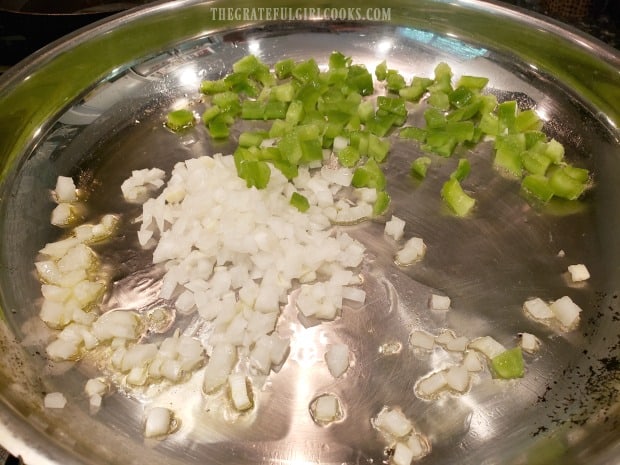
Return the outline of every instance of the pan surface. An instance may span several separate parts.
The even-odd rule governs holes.
[[[389,2],[358,5],[380,13],[373,21],[304,18],[288,21],[251,21],[218,18],[213,8],[224,8],[224,2],[178,1],[137,9],[75,33],[45,49],[7,73],[0,85],[0,118],[2,174],[0,285],[2,296],[0,334],[0,443],[29,464],[355,463],[370,464],[389,460],[385,442],[370,420],[385,406],[399,407],[432,446],[420,463],[431,464],[613,464],[620,463],[620,240],[620,148],[617,128],[620,121],[620,58],[596,40],[513,9],[474,0]],[[93,359],[60,363],[47,360],[44,348],[52,333],[40,320],[41,290],[33,266],[40,248],[62,236],[48,221],[54,204],[50,194],[59,175],[72,177],[89,190],[88,219],[111,213],[121,216],[120,232],[98,252],[113,269],[113,282],[101,311],[128,308],[141,312],[174,306],[157,298],[163,270],[152,265],[152,251],[140,248],[136,237],[139,209],[124,200],[119,186],[134,170],[157,167],[169,173],[177,161],[218,153],[231,154],[241,128],[235,126],[230,142],[213,142],[201,124],[179,136],[161,124],[170,109],[189,101],[199,113],[205,108],[198,91],[200,80],[221,78],[242,56],[253,52],[270,65],[285,57],[297,60],[313,58],[322,66],[335,49],[372,69],[383,60],[406,76],[431,76],[436,63],[448,62],[456,75],[485,75],[498,99],[516,99],[523,108],[535,108],[545,121],[545,132],[564,144],[569,162],[592,171],[593,186],[580,201],[533,205],[524,198],[515,182],[499,175],[491,165],[491,146],[484,143],[445,159],[435,157],[428,178],[419,183],[408,176],[410,161],[424,153],[418,144],[392,136],[392,152],[386,166],[392,211],[407,222],[406,233],[424,238],[428,250],[424,260],[411,268],[394,265],[395,244],[383,237],[383,219],[344,228],[368,248],[362,272],[367,299],[363,306],[344,306],[341,318],[318,325],[304,325],[290,305],[284,309],[277,331],[291,338],[291,352],[284,366],[258,389],[252,414],[232,419],[221,415],[195,381],[149,390],[118,387],[93,415],[83,390],[86,380],[100,374]],[[410,348],[407,338],[414,329],[436,334],[447,328],[470,339],[489,335],[508,347],[516,346],[519,332],[534,333],[543,343],[535,355],[526,354],[525,377],[509,381],[494,379],[487,370],[477,375],[467,393],[427,400],[417,397],[413,387],[420,378],[453,362],[439,346],[428,353]],[[526,317],[520,307],[531,296],[554,300],[566,294],[583,309],[578,329],[560,333]],[[478,201],[474,216],[461,220],[448,212],[439,195],[440,186],[455,168],[459,157],[468,157],[473,169],[464,184]],[[143,439],[144,411],[153,405],[169,405],[181,421],[178,430],[163,439]],[[338,395],[343,404],[343,419],[328,426],[317,425],[308,412],[311,401],[325,391]],[[343,378],[331,378],[322,358],[326,345],[346,342],[355,360]],[[203,337],[194,319],[170,312],[176,326],[192,336]],[[571,283],[566,266],[580,263],[587,265],[592,277],[584,283]],[[44,394],[58,390],[69,399],[62,410],[43,408]],[[451,296],[451,310],[438,313],[427,308],[430,294]],[[173,333],[171,327],[151,339]]]

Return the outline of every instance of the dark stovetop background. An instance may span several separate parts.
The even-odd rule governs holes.
[[[78,28],[127,8],[148,3],[150,0],[128,0],[123,3],[119,2],[110,3],[105,0],[0,0],[0,73],[48,43]],[[504,3],[548,16],[585,32],[613,47],[620,50],[620,0],[504,0]],[[21,460],[9,455],[0,446],[0,465],[19,465]],[[53,17],[48,14],[60,12],[49,9],[65,9]],[[30,14],[35,10],[40,14]]]

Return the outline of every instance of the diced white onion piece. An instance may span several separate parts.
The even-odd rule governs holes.
[[[409,448],[407,444],[403,442],[397,442],[394,448],[393,454],[391,458],[391,462],[395,465],[410,465],[414,457],[413,451]]]
[[[469,372],[465,366],[461,365],[457,365],[449,368],[446,372],[446,380],[449,387],[454,390],[460,393],[466,391],[469,385],[470,379]]]
[[[430,298],[430,308],[434,310],[446,310],[450,309],[451,299],[447,296],[440,295],[436,294],[432,294]]]
[[[353,302],[360,303],[364,303],[366,298],[366,293],[363,289],[355,288],[357,287],[344,286],[342,289],[342,297]]]
[[[591,277],[588,268],[583,264],[577,264],[575,265],[568,265],[568,271],[570,274],[572,282],[579,282],[587,280]]]
[[[579,316],[582,310],[578,305],[574,303],[570,297],[565,296],[551,303],[550,308],[554,315],[565,328],[570,329],[579,321]]]
[[[435,340],[434,336],[424,331],[419,330],[415,330],[410,334],[409,338],[409,342],[411,346],[422,349],[427,350],[432,350],[434,346]]]
[[[100,281],[95,282],[84,280],[76,284],[73,288],[73,295],[82,307],[85,307],[90,304],[96,301],[103,293],[105,288],[105,284]]]
[[[46,394],[44,398],[44,404],[45,408],[57,409],[61,409],[66,406],[67,400],[63,394],[59,392],[54,392]]]
[[[268,374],[271,368],[271,338],[268,336],[264,336],[259,338],[251,352],[249,357],[252,365],[262,374]]]
[[[55,198],[58,203],[69,202],[73,202],[77,200],[77,194],[76,187],[71,177],[58,176],[55,188]]]
[[[57,266],[55,261],[48,260],[41,261],[35,262],[35,266],[40,279],[45,283],[54,284],[59,284],[62,278],[62,274],[59,270]]]
[[[404,234],[404,229],[406,224],[405,221],[396,216],[392,215],[391,219],[386,222],[384,230],[385,234],[392,237],[396,240],[400,240]]]
[[[429,452],[429,446],[427,441],[418,434],[411,434],[407,441],[407,446],[412,452],[413,458],[418,459],[425,455]]]
[[[461,352],[465,351],[469,343],[469,339],[464,336],[459,336],[447,342],[446,346],[446,350],[456,352]]]
[[[74,218],[75,213],[75,209],[73,205],[66,203],[59,203],[52,211],[51,216],[50,223],[56,226],[65,226],[71,223]]]
[[[325,354],[325,360],[329,370],[333,377],[338,378],[344,374],[348,369],[350,364],[349,347],[345,344],[332,344]]]
[[[252,407],[252,403],[249,385],[249,383],[245,375],[241,374],[232,374],[228,377],[228,381],[231,398],[234,408],[239,411],[246,411]]]
[[[534,318],[540,320],[544,320],[553,318],[554,314],[549,305],[540,298],[534,298],[528,300],[523,304],[523,308],[525,312]]]
[[[396,257],[396,262],[400,265],[406,266],[418,261],[424,257],[426,250],[426,246],[421,238],[413,237],[406,242],[402,249],[397,252]]]
[[[168,434],[170,431],[173,419],[173,412],[167,408],[161,407],[154,407],[149,409],[146,415],[144,434],[146,438],[161,436]]]
[[[398,409],[383,408],[379,413],[374,420],[375,427],[387,434],[395,438],[401,438],[409,434],[412,430],[413,426],[409,419]]]
[[[157,354],[158,350],[155,344],[149,343],[151,344],[136,344],[129,347],[125,353],[121,363],[121,370],[124,372],[137,368],[142,367],[152,361]]]
[[[235,347],[232,344],[223,343],[214,345],[209,361],[206,366],[204,374],[203,390],[208,394],[223,385],[226,381],[237,361],[237,355]]]
[[[96,411],[101,407],[102,403],[102,396],[99,394],[93,394],[89,396],[89,406],[91,410],[92,411]]]
[[[443,370],[432,374],[419,380],[416,386],[416,392],[420,395],[424,397],[431,397],[436,395],[448,385],[446,374]]]
[[[340,417],[341,413],[340,401],[334,394],[323,394],[316,399],[311,406],[313,419],[320,423],[327,423],[336,420]]]
[[[536,352],[540,348],[541,342],[537,337],[532,334],[524,332],[520,334],[520,345],[523,350],[527,352],[532,353]]]
[[[109,340],[113,338],[134,339],[138,336],[138,326],[139,320],[137,314],[131,311],[118,310],[105,313],[98,318],[93,324],[93,331],[95,336],[101,341]]]
[[[64,288],[54,285],[46,284],[41,285],[41,291],[44,298],[47,300],[61,303],[66,301],[70,297],[72,292],[71,289]]]
[[[336,136],[333,141],[333,149],[334,153],[338,153],[349,145],[349,140],[347,137],[341,136]]]
[[[450,330],[444,330],[435,338],[435,342],[441,345],[445,345],[456,338],[456,336],[454,332]]]
[[[130,369],[125,379],[129,385],[140,386],[145,385],[148,375],[147,366],[138,366]]]
[[[58,259],[64,256],[67,252],[70,249],[81,242],[82,242],[79,238],[75,237],[69,237],[64,239],[46,244],[39,252],[50,257],[54,259]]]
[[[46,348],[46,352],[49,357],[53,360],[71,360],[77,357],[79,350],[79,342],[73,341],[69,341],[60,339],[56,339],[49,344]]]
[[[59,302],[47,299],[45,299],[42,304],[39,316],[47,325],[53,328],[61,328],[67,325],[73,320],[74,310],[71,305],[65,302]]]
[[[485,355],[488,359],[492,359],[506,350],[504,346],[490,336],[484,336],[475,339],[469,343],[468,347],[477,351]]]
[[[281,338],[273,333],[270,337],[271,339],[271,361],[274,366],[281,365],[285,361],[288,354],[290,350],[290,339],[286,338],[287,339]]]
[[[109,388],[108,384],[104,382],[101,378],[91,378],[86,382],[85,387],[85,393],[90,396],[97,394],[101,396],[107,392]]]
[[[463,364],[467,369],[468,371],[473,372],[477,372],[482,370],[483,366],[481,362],[479,357],[475,351],[468,351],[465,355],[463,359]]]

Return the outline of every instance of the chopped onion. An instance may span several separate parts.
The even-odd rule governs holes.
[[[475,339],[469,343],[468,348],[476,350],[481,353],[485,355],[489,360],[494,358],[498,355],[506,351],[505,347],[493,338],[490,336],[484,336]]]
[[[237,353],[235,347],[229,343],[221,343],[214,346],[211,356],[204,372],[203,390],[208,394],[212,392],[224,384],[228,378],[237,361]]]
[[[463,364],[467,369],[468,371],[473,372],[477,372],[483,370],[483,365],[481,362],[479,357],[475,351],[468,351],[465,355],[463,359]]]
[[[406,443],[401,442],[397,442],[394,448],[393,454],[391,458],[391,462],[395,465],[410,465],[414,457],[414,453],[409,447]]]
[[[548,304],[539,298],[528,299],[523,305],[523,308],[525,312],[531,316],[536,319],[543,320],[550,319],[554,317],[554,313],[550,308]]]
[[[466,366],[461,365],[457,365],[449,368],[446,372],[446,380],[448,387],[460,393],[466,392],[470,382],[470,375],[468,370]]]
[[[406,224],[405,221],[394,215],[392,215],[391,219],[386,222],[384,230],[385,234],[394,238],[394,240],[399,240],[403,237],[404,233],[404,229]]]
[[[434,336],[424,331],[418,330],[414,330],[409,336],[409,342],[411,346],[422,349],[428,350],[432,350],[434,346],[435,340]]]
[[[107,383],[100,378],[91,378],[86,382],[85,387],[85,392],[88,396],[92,396],[96,394],[100,395],[100,396],[104,394],[108,391],[109,387]]]
[[[253,404],[251,398],[251,390],[249,386],[249,383],[245,375],[241,374],[231,374],[228,379],[229,388],[232,402],[236,410],[241,411],[245,411],[251,408]]]
[[[375,417],[374,422],[375,427],[387,434],[395,438],[401,438],[409,434],[413,430],[413,426],[411,422],[403,413],[403,412],[397,409],[391,409],[386,407],[379,412],[379,414]]]
[[[340,378],[348,369],[350,364],[349,347],[345,344],[332,344],[325,354],[325,360],[330,372],[334,378]]]
[[[570,274],[572,282],[579,282],[587,280],[591,277],[588,268],[583,264],[577,264],[575,265],[568,265],[568,271]]]
[[[444,296],[435,294],[432,294],[430,300],[430,308],[434,310],[446,310],[450,309],[451,300],[448,296]]]
[[[342,415],[342,411],[339,398],[332,394],[323,394],[317,398],[312,402],[310,407],[311,415],[315,422],[322,424],[329,423],[339,419]]]
[[[162,436],[167,434],[170,432],[173,420],[173,412],[167,408],[161,407],[155,407],[148,410],[146,417],[144,431],[144,435],[148,438]]]
[[[76,187],[71,177],[58,176],[54,193],[55,194],[55,198],[58,203],[68,203],[73,202],[77,200],[77,194]]]
[[[571,329],[579,320],[579,316],[582,310],[579,306],[572,301],[567,295],[553,302],[550,306],[550,308],[556,318],[557,318],[564,328]]]
[[[414,237],[407,241],[401,250],[399,250],[396,256],[396,260],[397,264],[405,266],[413,263],[423,258],[425,254],[426,250],[426,246],[422,238]]]
[[[417,384],[415,389],[418,394],[423,397],[433,397],[441,391],[448,385],[448,382],[445,371],[440,371],[430,374],[430,375],[419,380]]]
[[[524,332],[525,333],[520,333],[520,345],[523,350],[527,352],[532,353],[536,352],[540,348],[541,342],[537,337],[532,334]]]
[[[46,394],[44,398],[44,404],[45,408],[57,409],[61,409],[66,406],[67,400],[63,394],[59,392],[54,392]]]

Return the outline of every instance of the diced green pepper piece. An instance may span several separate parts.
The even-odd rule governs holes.
[[[265,104],[260,101],[248,100],[244,100],[241,105],[241,118],[248,120],[261,120],[265,118]]]
[[[247,75],[253,74],[262,64],[255,55],[250,54],[243,57],[234,63],[232,67],[234,73],[243,73]]]
[[[376,66],[375,71],[375,75],[378,81],[384,81],[387,77],[387,65],[385,60],[384,59],[381,63]]]
[[[441,191],[441,195],[445,202],[456,215],[462,217],[467,215],[475,205],[475,200],[464,192],[459,181],[455,178],[450,178],[443,184]]]
[[[377,104],[378,110],[381,110],[391,114],[394,114],[400,116],[407,116],[407,110],[404,99],[399,97],[391,97],[379,96],[377,99]]]
[[[200,87],[200,92],[207,95],[210,95],[224,92],[229,90],[230,88],[229,84],[223,79],[217,80],[205,80],[201,82]]]
[[[353,89],[362,96],[367,96],[372,94],[374,90],[372,75],[368,71],[364,65],[350,65],[347,77],[345,84],[349,87]]]
[[[525,149],[525,135],[521,133],[516,134],[498,135],[495,142],[495,152],[494,165],[517,177],[521,177],[523,168],[521,158],[521,154]]]
[[[288,102],[278,101],[269,101],[265,104],[264,111],[264,119],[272,120],[277,119],[283,119],[286,117],[288,106]]]
[[[290,59],[284,59],[277,62],[274,67],[275,72],[277,79],[284,79],[290,77],[295,64],[294,60],[289,58]]]
[[[368,156],[368,151],[370,134],[366,131],[354,131],[349,134],[350,140],[350,145],[356,148],[361,156]]]
[[[203,112],[202,116],[202,120],[204,124],[206,124],[221,113],[221,109],[217,106],[216,107],[215,105],[208,108]]]
[[[547,148],[546,140],[546,136],[543,132],[536,130],[529,131],[525,131],[525,140],[526,150],[533,150],[540,153],[544,153]]]
[[[377,197],[373,205],[373,215],[378,216],[386,212],[389,206],[391,201],[391,197],[389,195],[386,191],[377,191]]]
[[[368,136],[368,156],[373,159],[379,163],[383,162],[386,158],[388,154],[390,147],[390,141],[382,139],[371,133]]]
[[[426,142],[422,147],[422,149],[428,152],[432,152],[443,157],[450,157],[453,153],[455,149],[458,144],[458,140],[453,137],[445,137],[445,133],[444,135],[440,136],[440,140],[434,141],[437,143],[433,144]],[[427,142],[428,140],[428,132],[427,134]]]
[[[384,174],[375,160],[371,158],[363,165],[357,168],[354,172],[351,183],[353,187],[365,187],[374,188],[378,190],[385,190],[386,179]]]
[[[435,67],[434,72],[435,79],[433,83],[428,88],[429,91],[434,92],[438,91],[446,93],[450,93],[453,89],[451,83],[452,75],[452,71],[449,65],[445,62],[441,62]]]
[[[229,85],[232,91],[238,94],[245,94],[250,97],[256,97],[260,94],[260,90],[257,83],[250,79],[248,75],[244,73],[236,72],[238,73],[233,72],[224,78],[225,82]]]
[[[296,132],[290,132],[281,136],[280,140],[278,141],[277,146],[284,159],[285,159],[292,164],[298,165],[302,158],[303,154]]]
[[[482,107],[482,101],[478,98],[474,98],[470,103],[447,114],[447,121],[459,121],[468,120],[472,118],[479,112]]]
[[[442,91],[434,91],[430,93],[427,101],[429,105],[437,109],[447,111],[450,107],[450,103],[448,94]]]
[[[516,348],[506,350],[498,355],[491,359],[491,365],[493,373],[497,378],[508,379],[520,378],[524,376],[524,362],[521,347],[514,347]]]
[[[293,125],[287,121],[279,120],[274,120],[269,131],[269,138],[279,138],[292,131]]]
[[[551,163],[551,159],[545,155],[533,150],[527,150],[521,153],[521,159],[523,167],[531,174],[535,174],[544,175]]]
[[[268,163],[263,161],[251,160],[242,160],[240,163],[240,168],[238,174],[241,178],[245,180],[247,187],[255,187],[258,189],[263,189],[268,185],[271,172]]]
[[[208,130],[210,134],[213,139],[224,139],[229,137],[230,133],[229,126],[224,122],[215,118],[208,123]]]
[[[319,138],[312,139],[300,140],[299,143],[302,153],[302,157],[300,161],[307,164],[313,161],[319,161],[323,159],[323,155],[321,141]]]
[[[175,131],[179,131],[193,126],[195,121],[193,112],[187,109],[178,109],[168,113],[166,119],[166,126]]]
[[[212,99],[212,103],[218,106],[223,111],[228,111],[229,109],[238,107],[239,103],[239,97],[237,93],[230,91],[223,92],[213,95]]]
[[[354,146],[349,145],[338,152],[337,156],[339,161],[341,165],[348,168],[353,167],[357,164],[360,159],[360,154],[357,148],[353,147]]]
[[[386,89],[390,92],[394,92],[398,93],[402,89],[406,87],[406,82],[404,77],[399,73],[395,70],[388,70],[385,81],[386,83]]]
[[[554,139],[550,139],[548,143],[545,151],[545,155],[549,157],[554,163],[559,163],[563,160],[565,151],[564,152],[564,147],[561,143]]]
[[[297,80],[303,83],[318,81],[319,72],[320,72],[319,68],[315,60],[312,57],[311,59],[295,64],[291,72],[292,76]]]
[[[480,120],[478,127],[483,133],[491,136],[495,136],[499,135],[500,127],[498,117],[491,113],[483,113]]]
[[[273,99],[283,102],[291,102],[295,98],[297,91],[297,85],[295,81],[288,81],[288,82],[272,87],[270,91],[270,94]]]
[[[424,142],[426,138],[426,130],[422,128],[414,127],[405,127],[400,130],[399,135],[400,138],[411,139],[419,141]]]
[[[449,176],[460,182],[464,180],[469,174],[471,170],[471,166],[469,161],[465,158],[461,158],[458,162],[457,167],[453,173]]]
[[[500,103],[497,107],[497,115],[499,123],[499,133],[502,134],[507,130],[510,134],[511,133],[515,132],[515,122],[518,109],[517,102],[513,100]]]
[[[429,167],[431,164],[431,158],[426,156],[422,156],[415,159],[411,164],[410,173],[415,177],[423,179],[425,178]]]
[[[448,94],[450,104],[458,108],[461,108],[471,103],[475,99],[476,95],[470,88],[461,86],[456,88],[455,90]]]
[[[520,112],[516,115],[514,128],[516,132],[535,131],[539,131],[542,127],[542,122],[539,117],[537,113],[532,109],[528,109]]]
[[[404,87],[399,90],[399,95],[409,101],[417,102],[427,90],[430,85],[434,82],[432,79],[414,76],[410,86]]]
[[[285,117],[285,121],[289,123],[294,125],[299,124],[303,120],[304,116],[304,112],[303,103],[298,100],[292,100],[289,105]]]
[[[340,52],[335,51],[330,54],[329,61],[329,68],[332,69],[344,68],[348,67],[351,63],[351,58],[346,56]]]
[[[526,193],[544,202],[548,201],[553,197],[554,193],[553,189],[549,186],[549,179],[543,175],[536,175],[532,174],[524,177],[521,184],[522,187]]]
[[[485,77],[478,77],[476,76],[462,75],[457,82],[456,87],[464,87],[473,90],[481,91],[488,83],[489,79]]]
[[[298,164],[293,164],[286,160],[274,160],[273,165],[289,180],[295,179],[298,175]]]
[[[293,192],[290,198],[289,203],[300,211],[305,212],[311,207],[307,198],[301,194],[297,192]]]
[[[371,101],[363,101],[359,104],[358,109],[358,115],[362,123],[364,123],[374,116],[375,110],[374,105]]]
[[[398,117],[397,115],[382,113],[377,112],[374,117],[366,121],[366,128],[373,134],[377,136],[381,137],[385,136],[392,126],[396,124]]]
[[[549,177],[549,185],[556,196],[570,200],[578,199],[584,191],[586,187],[586,183],[579,178],[574,177],[572,170],[567,167],[560,167],[553,171]]]
[[[253,132],[242,132],[239,136],[238,142],[240,147],[258,147],[261,143],[268,135],[268,133],[264,131],[257,131]]]
[[[435,128],[442,127],[446,125],[447,121],[445,114],[441,111],[436,108],[429,108],[424,111],[424,117],[426,124],[428,128]]]

